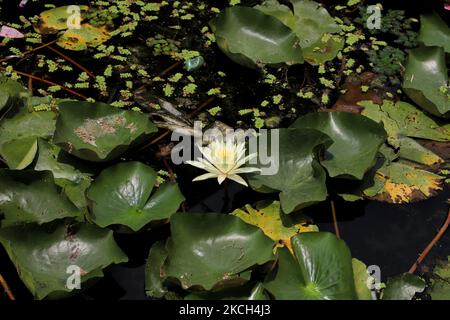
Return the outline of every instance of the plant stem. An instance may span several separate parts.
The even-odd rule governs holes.
[[[14,70],[11,72],[14,72],[20,75],[22,75],[32,79],[35,80],[45,83],[52,86],[57,86],[66,91],[81,98],[85,100],[87,99],[87,97],[67,87],[39,77],[20,71]],[[0,70],[5,70],[5,68],[1,67],[0,66]]]
[[[340,239],[340,233],[338,225],[336,212],[335,205],[333,200],[330,200],[331,204],[331,209],[332,213],[333,221],[335,232],[337,238]]]
[[[73,59],[64,54],[58,50],[50,46],[48,46],[48,49],[54,52],[59,55],[63,58],[77,67],[88,74],[91,77],[95,79],[95,75],[86,68],[79,63],[77,62]]]
[[[414,274],[418,267],[423,261],[427,256],[431,250],[435,245],[441,238],[445,233],[450,224],[450,208],[449,210],[446,219],[436,235],[420,255],[418,258],[411,267],[408,272],[409,273]]]
[[[15,298],[8,285],[6,281],[0,273],[0,284],[3,288],[5,292],[10,300],[15,300]]]
[[[23,56],[34,52],[51,45],[57,42],[57,40],[54,40],[50,42],[37,47],[27,51],[23,53]],[[0,59],[0,63],[3,62],[10,60],[14,58],[16,58],[16,56],[9,56],[2,59]]]

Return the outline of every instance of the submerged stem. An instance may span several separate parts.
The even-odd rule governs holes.
[[[336,212],[335,205],[333,200],[331,200],[331,209],[333,218],[333,222],[336,236],[339,240],[340,238],[340,233],[338,225]]]
[[[436,235],[420,255],[418,258],[411,267],[408,272],[409,273],[414,274],[418,267],[423,261],[427,256],[431,250],[435,245],[441,238],[445,233],[447,229],[450,224],[450,208],[449,210],[446,219]]]
[[[6,281],[0,273],[0,284],[3,288],[5,292],[10,300],[15,300],[15,298],[8,285]]]

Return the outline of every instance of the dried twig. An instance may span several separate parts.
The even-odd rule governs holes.
[[[23,55],[24,57],[29,54],[49,46],[57,42],[57,40],[54,40],[50,42],[29,50],[23,53]],[[2,59],[0,59],[0,63],[10,60],[14,58],[17,58],[17,56],[9,56]]]

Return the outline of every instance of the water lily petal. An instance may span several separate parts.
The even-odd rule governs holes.
[[[201,175],[197,177],[192,180],[193,182],[196,181],[200,181],[208,179],[217,177],[217,175],[212,173],[207,173],[202,175]]]
[[[261,172],[261,170],[260,168],[250,167],[242,167],[244,168],[240,168],[233,170],[232,174],[248,173],[255,172]]]
[[[218,183],[220,184],[224,183],[223,182],[226,178],[226,176],[224,175],[219,175],[218,178]]]
[[[238,175],[231,175],[229,176],[228,177],[228,178],[234,181],[247,187],[248,185],[246,181],[241,177]]]

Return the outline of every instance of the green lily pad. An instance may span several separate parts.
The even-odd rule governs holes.
[[[28,112],[20,113],[11,118],[4,119],[0,124],[0,146],[7,142],[33,136],[36,137],[48,138],[52,137],[55,127],[55,113],[48,111],[43,112]]]
[[[32,224],[18,227],[0,228],[0,240],[14,264],[21,279],[36,299],[52,298],[64,296],[72,292],[66,285],[72,273],[67,273],[69,265],[79,267],[81,278],[81,290],[86,280],[103,276],[102,270],[111,264],[124,262],[128,260],[126,256],[115,243],[112,231],[101,229],[93,225],[83,224],[70,226],[62,223],[50,230]]]
[[[450,94],[448,85],[448,70],[446,65],[444,49],[440,47],[424,47],[411,50],[407,60],[403,83],[403,88],[406,94],[417,104],[422,108],[432,114],[442,117],[450,117]]]
[[[67,29],[68,27],[67,23],[69,18],[74,12],[68,10],[70,6],[61,6],[41,12],[38,23],[36,26],[37,31],[43,34],[50,34],[57,33],[58,31]],[[81,5],[77,5],[80,10],[81,18],[87,11],[89,6]]]
[[[434,14],[429,14],[421,15],[420,20],[421,25],[419,33],[417,40],[423,43],[427,46],[439,46],[443,47],[446,52],[450,54],[450,29],[443,19],[437,14],[433,13]]]
[[[223,10],[218,16],[210,22],[211,27],[215,34],[219,48],[235,62],[248,67],[257,68],[258,66],[284,63],[291,65],[303,62],[302,50],[299,45],[300,41],[291,29],[286,26],[277,19],[258,10],[253,8],[234,6]]]
[[[285,247],[279,250],[278,268],[273,271],[264,282],[265,288],[278,300],[351,300],[357,298],[353,275],[352,258],[349,250],[344,241],[337,239],[334,234],[323,232],[312,232],[298,234],[292,240],[294,251],[294,256]]]
[[[374,166],[376,160],[375,157],[381,145],[386,140],[386,134],[384,128],[377,123],[361,115],[342,112],[323,112],[319,113],[312,113],[298,119],[291,127],[294,128],[308,128],[317,130],[327,135],[333,140],[333,144],[326,150],[324,158],[320,163],[328,170],[330,177],[348,177],[360,180],[369,169]]]
[[[0,172],[0,212],[6,217],[2,221],[2,227],[19,224],[32,223],[43,224],[54,220],[68,217],[81,218],[82,214],[78,208],[61,192],[59,187],[55,184],[51,172],[22,171],[14,171],[3,169]]]
[[[448,257],[446,263],[441,263],[436,266],[433,271],[433,274],[431,278],[431,285],[428,291],[433,301],[434,300],[450,300],[450,257]]]
[[[263,234],[261,230],[244,222],[236,216],[213,213],[204,214],[190,213],[176,213],[171,218],[171,236],[167,244],[168,257],[162,269],[162,276],[178,279],[184,289],[188,289],[192,287],[199,287],[203,289],[216,291],[224,288],[241,285],[247,282],[248,276],[243,277],[242,273],[257,265],[261,265],[273,259],[272,249],[275,243]]]
[[[56,129],[53,141],[58,145],[68,152],[82,159],[93,161],[107,161],[117,157],[127,150],[129,146],[140,141],[157,130],[153,123],[149,120],[147,115],[133,111],[129,111],[113,107],[103,103],[75,102],[64,102],[59,105],[59,114],[56,125]]]
[[[371,291],[368,286],[369,275],[367,271],[367,266],[361,261],[357,259],[353,258],[352,260],[353,272],[354,276],[355,288],[358,300],[373,300],[372,296]]]
[[[0,146],[0,153],[3,157],[9,168],[12,169],[21,170],[29,166],[32,162],[37,152],[37,137],[27,137],[20,139],[16,140],[12,140],[4,143]]]
[[[293,30],[301,40],[301,47],[304,48],[311,47],[319,41],[325,33],[336,33],[341,31],[341,29],[334,19],[330,15],[326,9],[318,2],[307,0],[291,0],[294,9],[294,13],[297,18],[296,24]]]
[[[51,171],[55,179],[55,183],[62,188],[70,200],[79,208],[83,208],[87,207],[87,201],[85,196],[85,192],[90,185],[91,181],[90,175],[86,173],[83,173],[71,165],[66,163],[60,162],[58,159],[61,153],[61,149],[57,146],[39,138],[38,144],[39,152],[37,160],[35,165],[34,170],[39,171]]]
[[[259,10],[278,19],[284,24],[294,31],[300,40],[300,45],[303,50],[303,54],[306,61],[313,65],[318,65],[335,58],[338,53],[344,47],[344,40],[339,35],[331,35],[340,31],[340,28],[326,10],[318,3],[314,1],[290,1],[293,3],[294,11],[275,0],[269,0],[260,5],[253,7]]]
[[[6,110],[10,107],[14,105],[16,101],[20,99],[23,96],[27,96],[28,92],[23,86],[23,85],[16,81],[10,79],[4,75],[0,74],[0,112]]]
[[[406,273],[390,279],[389,278],[386,284],[386,287],[383,292],[382,299],[385,300],[412,300],[416,293],[422,292],[425,288],[425,281],[419,277],[408,273]]]
[[[128,226],[136,232],[150,222],[169,218],[172,214],[176,212],[184,198],[179,189],[177,184],[169,182],[164,183],[151,195],[153,189],[156,182],[157,174],[152,168],[139,162],[128,162],[115,165],[104,170],[95,180],[87,192],[87,196],[90,201],[93,222],[102,227],[117,224]]]
[[[145,271],[145,288],[147,296],[158,298],[163,298],[169,290],[164,286],[163,281],[164,280],[161,276],[161,269],[166,259],[168,254],[163,241],[158,241],[150,249],[146,264]]]
[[[302,232],[313,232],[318,231],[318,227],[312,224],[310,219],[304,215],[300,214],[293,214],[287,215],[282,212],[280,202],[276,201],[270,202],[266,201],[262,201],[257,203],[255,208],[247,204],[243,209],[237,209],[232,212],[233,215],[237,216],[247,223],[254,225],[261,229],[269,238],[287,247],[292,252],[291,238],[296,235]]]
[[[227,289],[219,292],[209,292],[191,293],[184,298],[186,300],[250,300],[268,300],[262,283],[258,283],[254,285],[250,283],[240,287]]]
[[[258,191],[265,192],[273,192],[280,191],[280,200],[282,209],[284,213],[290,213],[298,209],[317,203],[326,199],[328,195],[325,182],[326,178],[326,174],[324,170],[317,160],[318,153],[327,147],[332,143],[331,139],[326,135],[316,130],[310,129],[279,129],[279,156],[276,160],[276,165],[278,165],[278,172],[274,175],[254,175],[249,177],[249,182],[252,188]],[[269,155],[270,146],[266,146],[267,150],[262,149],[258,152]],[[268,137],[268,141],[272,140]]]

